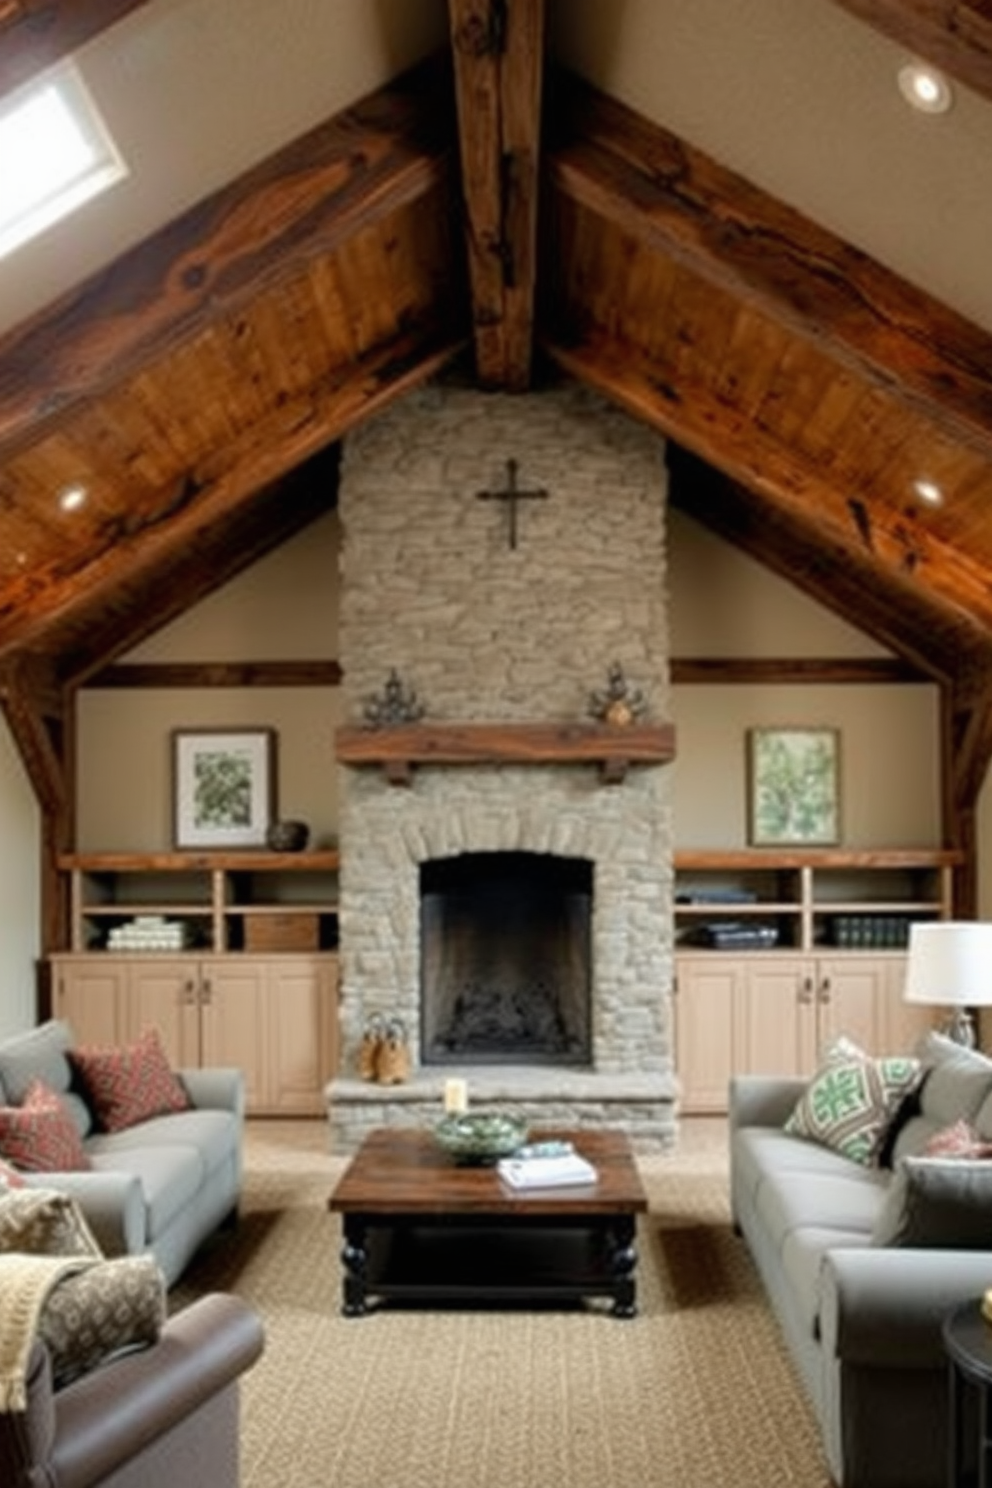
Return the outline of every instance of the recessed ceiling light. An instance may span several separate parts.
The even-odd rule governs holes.
[[[937,484],[929,479],[922,478],[913,481],[913,488],[917,496],[926,503],[933,505],[940,505],[943,500],[943,492]]]
[[[951,106],[953,96],[949,83],[940,71],[926,64],[912,63],[902,67],[898,74],[898,85],[905,100],[914,108],[923,112],[937,114],[946,112]]]
[[[63,489],[59,495],[59,504],[62,510],[68,512],[77,510],[84,505],[87,498],[87,491],[85,487],[77,484]]]

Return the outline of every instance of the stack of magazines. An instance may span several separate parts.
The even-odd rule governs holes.
[[[497,1170],[501,1179],[514,1189],[523,1190],[590,1184],[597,1182],[596,1168],[573,1149],[570,1144],[556,1142],[554,1152],[542,1152],[539,1147],[529,1155],[526,1150],[498,1162]]]

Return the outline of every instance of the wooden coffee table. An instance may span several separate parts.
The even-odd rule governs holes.
[[[597,1184],[518,1193],[507,1188],[494,1167],[457,1165],[426,1130],[386,1128],[372,1132],[363,1142],[329,1198],[329,1209],[343,1217],[343,1313],[351,1318],[367,1313],[372,1301],[445,1305],[564,1305],[598,1297],[611,1300],[613,1317],[630,1318],[636,1314],[636,1217],[647,1210],[647,1200],[626,1135],[615,1131],[538,1131],[530,1139],[566,1138],[597,1168]]]

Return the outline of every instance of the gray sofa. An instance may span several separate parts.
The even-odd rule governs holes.
[[[962,1120],[986,1140],[992,1140],[992,1061],[933,1034],[918,1051],[926,1070],[922,1084],[890,1126],[890,1166],[866,1165],[782,1129],[807,1085],[801,1078],[735,1077],[730,1088],[731,1199],[735,1224],[747,1243],[817,1418],[831,1474],[841,1488],[940,1488],[947,1482],[947,1367],[941,1340],[942,1319],[955,1303],[980,1297],[992,1284],[992,1163],[923,1156],[930,1139]]]
[[[68,1023],[52,1019],[31,1030],[0,1042],[0,1104],[17,1105],[22,1101],[33,1079],[38,1077],[63,1097],[78,1127],[91,1168],[81,1171],[27,1174],[27,1182],[55,1188],[76,1198],[105,1256],[152,1254],[170,1286],[176,1281],[204,1240],[223,1223],[235,1219],[241,1191],[245,1093],[242,1071],[232,1068],[185,1069],[177,1072],[191,1099],[191,1109],[151,1118],[119,1132],[96,1131],[87,1102],[75,1088],[74,1073],[68,1056],[74,1040]]]

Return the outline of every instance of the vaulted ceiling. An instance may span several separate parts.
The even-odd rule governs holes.
[[[760,183],[763,167],[747,175],[600,86],[599,65],[566,65],[605,47],[603,10],[615,31],[644,19],[646,0],[600,7],[529,0],[447,0],[444,45],[271,152],[75,282],[70,255],[58,290],[0,337],[0,698],[44,800],[59,801],[59,723],[71,689],[334,504],[337,443],[349,429],[425,379],[446,376],[517,394],[565,374],[591,386],[669,438],[673,502],[840,612],[946,692],[956,804],[974,803],[992,747],[992,335],[970,300],[910,279]],[[803,0],[824,24],[839,25],[854,57],[897,47],[939,63],[965,89],[963,109],[992,134],[992,26],[985,5],[936,0]],[[142,22],[181,22],[180,0],[73,0],[0,3],[0,88],[13,87],[66,53],[134,41]],[[82,483],[90,497],[69,521],[56,505],[59,491]],[[670,0],[655,7],[659,29],[686,27],[685,6]],[[943,504],[923,505],[912,487],[922,477],[940,484]],[[372,10],[383,29],[398,7],[388,1]],[[209,14],[211,0],[187,1],[189,11]],[[571,17],[588,28],[572,45]]]

